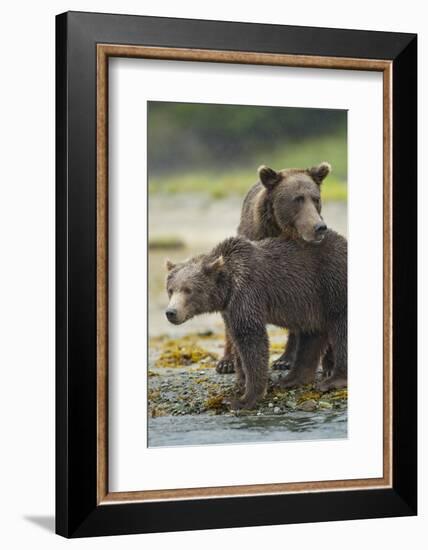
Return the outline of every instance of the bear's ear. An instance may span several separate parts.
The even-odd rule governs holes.
[[[167,259],[165,263],[165,264],[167,271],[170,271],[177,265],[175,264],[168,259]]]
[[[309,169],[309,171],[308,171],[310,175],[319,186],[331,171],[331,165],[327,162],[322,162],[322,163]]]
[[[281,179],[281,175],[271,168],[263,165],[258,168],[258,173],[261,183],[269,190],[274,188],[278,184]]]
[[[224,265],[224,259],[222,255],[221,255],[213,261],[206,264],[205,263],[204,269],[206,273],[212,273],[212,272],[220,270]]]

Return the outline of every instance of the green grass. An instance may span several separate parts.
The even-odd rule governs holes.
[[[347,154],[346,135],[326,137],[309,140],[292,146],[281,147],[274,151],[262,153],[252,158],[251,166],[221,171],[196,171],[174,175],[168,175],[157,178],[151,178],[149,184],[149,193],[165,193],[169,194],[188,193],[203,193],[208,194],[213,198],[219,199],[234,194],[243,195],[257,180],[257,167],[261,164],[265,164],[277,169],[286,168],[306,168],[324,161],[330,162],[332,166],[332,172],[323,184],[322,196],[324,201],[345,201],[347,197],[346,175],[347,171]]]

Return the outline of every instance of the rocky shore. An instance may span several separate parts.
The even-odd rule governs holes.
[[[278,371],[270,370],[270,379],[267,394],[253,411],[231,411],[229,403],[236,393],[235,375],[221,375],[216,372],[215,365],[222,352],[223,344],[222,334],[206,331],[172,339],[168,336],[151,337],[149,345],[148,398],[150,418],[169,416],[199,415],[270,416],[283,416],[298,411],[306,412],[344,410],[347,406],[347,390],[343,390],[321,393],[315,390],[312,385],[290,390],[281,389],[279,379],[287,374]],[[285,332],[274,329],[270,331],[270,355],[271,363],[282,353],[285,342]]]

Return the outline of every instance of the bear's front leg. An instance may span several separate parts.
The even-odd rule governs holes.
[[[217,373],[222,374],[235,373],[233,343],[230,335],[227,326],[225,326],[225,340],[224,355],[217,364],[216,369]]]
[[[236,385],[237,391],[239,395],[243,395],[245,392],[245,387],[246,382],[245,373],[242,367],[241,359],[238,353],[234,349],[233,361],[235,366],[236,378]]]
[[[245,391],[243,396],[239,399],[232,402],[232,409],[251,409],[255,407],[258,401],[265,394],[268,380],[268,349],[269,345],[268,338],[265,326],[254,321],[244,323],[240,320],[235,325],[232,319],[230,325],[231,334],[236,352],[239,356],[241,369],[242,369],[241,380],[245,377]]]
[[[287,370],[291,369],[295,361],[296,354],[298,342],[298,334],[290,331],[288,337],[286,344],[285,349],[282,355],[272,363],[272,370]]]

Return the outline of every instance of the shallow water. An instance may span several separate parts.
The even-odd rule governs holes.
[[[306,440],[341,439],[347,438],[347,410],[337,411],[319,411],[312,413],[300,411],[293,411],[286,415],[258,416],[206,415],[167,416],[149,419],[149,447],[196,445],[270,442]]]

